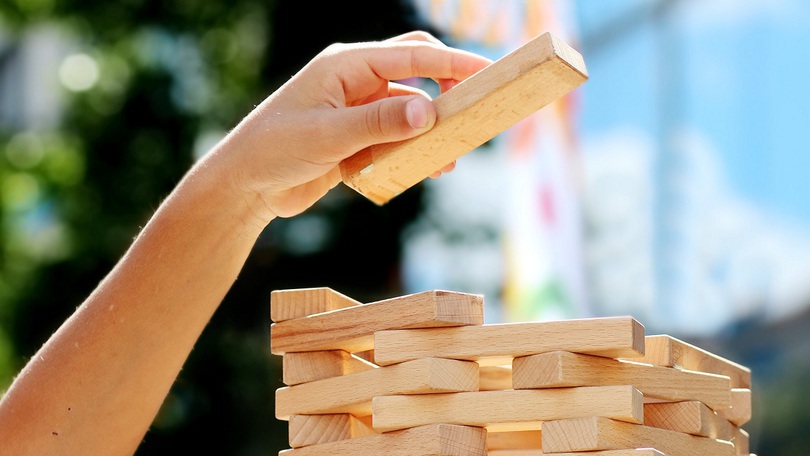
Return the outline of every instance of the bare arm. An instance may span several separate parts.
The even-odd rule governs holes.
[[[29,362],[0,403],[0,449],[14,455],[65,454],[131,454],[136,450],[199,335],[233,283],[258,235],[273,218],[294,216],[308,207],[341,181],[337,166],[340,161],[370,144],[405,139],[426,132],[436,120],[432,105],[416,92],[389,84],[389,80],[418,76],[436,78],[444,88],[475,73],[489,62],[481,58],[443,46],[424,34],[410,34],[384,42],[330,47],[254,110],[221,143],[192,168],[151,219],[117,266]]]

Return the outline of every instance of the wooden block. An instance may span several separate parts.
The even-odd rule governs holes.
[[[529,430],[527,431],[495,432],[488,432],[487,437],[487,449],[491,451],[494,450],[542,450],[542,445],[541,430]]]
[[[500,449],[496,450],[487,450],[487,456],[542,456],[543,454],[542,449]]]
[[[735,429],[735,435],[731,442],[734,445],[736,453],[736,456],[748,456],[750,453],[749,440],[749,436],[747,432],[740,428]]]
[[[735,434],[737,428],[728,421],[720,417],[711,409],[699,401],[686,401],[682,402],[645,404],[644,409],[644,425],[653,427],[722,440],[731,441]]]
[[[424,357],[437,357],[478,361],[483,365],[508,365],[514,357],[559,350],[613,357],[628,357],[637,356],[644,353],[644,327],[632,317],[612,317],[607,318],[580,319],[559,321],[498,324],[470,327],[427,329],[404,331],[380,331],[375,334],[375,358],[378,364],[386,365]]]
[[[350,413],[359,416],[371,415],[371,399],[376,396],[404,394],[421,394],[460,391],[476,391],[478,387],[478,365],[473,362],[432,358],[425,358],[405,363],[342,376],[329,378],[279,389],[276,392],[276,415],[278,419],[287,420],[292,415]]]
[[[717,411],[719,416],[726,419],[737,426],[742,426],[751,420],[752,414],[752,395],[750,389],[738,388],[731,389],[731,408]]]
[[[479,295],[436,290],[399,297],[359,306],[349,307],[298,319],[271,324],[271,353],[280,355],[289,352],[297,352],[331,350],[341,349],[350,352],[369,350],[374,348],[373,335],[375,331],[390,329],[417,328],[468,325],[479,325],[483,323],[483,297]]]
[[[325,288],[309,288],[271,291],[271,321],[279,322],[308,316],[314,314],[360,305],[361,303],[334,290]]]
[[[278,452],[280,456],[376,456],[380,455],[391,456],[482,456],[486,455],[486,429],[445,424],[438,424],[384,434],[373,435]]]
[[[371,363],[376,365],[376,363],[374,357],[374,351],[373,349],[371,350],[360,351],[352,354],[355,355],[355,356],[365,360]]]
[[[646,348],[645,355],[641,358],[635,358],[631,361],[647,363],[659,366],[679,368],[694,371],[711,373],[728,376],[731,380],[732,388],[751,388],[751,372],[748,368],[692,345],[667,335],[652,335],[646,337]]]
[[[484,391],[501,390],[512,389],[512,371],[511,366],[481,366],[480,371],[479,390]]]
[[[513,362],[513,388],[518,389],[547,388],[581,386],[632,385],[641,391],[644,395],[669,401],[699,400],[715,409],[721,409],[730,407],[730,385],[728,377],[713,374],[694,372],[623,361],[601,357],[560,351],[515,358]]]
[[[373,427],[377,430],[383,432],[436,423],[446,423],[484,427],[493,432],[532,430],[539,430],[542,421],[588,416],[604,416],[636,423],[643,422],[643,397],[639,391],[629,386],[562,388],[542,390],[520,390],[484,391],[464,393],[408,396],[378,396],[373,399]]]
[[[604,451],[563,453],[555,453],[555,456],[668,456],[657,450],[649,448],[639,448],[637,449],[609,450]]]
[[[646,447],[654,448],[670,456],[692,456],[696,455],[735,456],[734,446],[730,442],[702,437],[640,425],[617,421],[601,417],[588,417],[566,420],[544,422],[542,436],[544,453],[556,453],[582,451],[609,450]]]
[[[289,443],[292,448],[297,448],[348,439],[357,438],[378,433],[371,428],[370,424],[350,414],[329,414],[327,415],[294,415],[290,417],[289,426]]]
[[[406,141],[376,145],[361,151],[340,163],[343,182],[375,203],[381,205],[463,155],[491,139],[504,130],[585,82],[588,78],[582,55],[552,35],[545,32],[433,100],[437,115],[435,126],[426,133]]]
[[[291,352],[283,355],[283,382],[287,385],[293,385],[370,370],[378,367],[378,366],[342,350],[329,350],[331,351],[308,352]]]

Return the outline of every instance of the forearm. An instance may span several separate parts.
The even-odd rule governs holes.
[[[293,216],[304,211],[340,181],[339,163],[358,151],[375,144],[409,139],[430,130],[437,119],[434,107],[421,91],[389,86],[389,81],[417,77],[434,78],[445,88],[472,75],[489,63],[486,59],[446,47],[425,33],[410,33],[384,42],[333,46],[323,52],[245,118],[219,147],[192,170],[150,221],[114,270],[32,359],[0,403],[0,447],[4,454],[133,454],[198,337],[234,281],[259,233],[274,215]]]
[[[52,337],[23,371],[0,404],[0,447],[15,454],[132,454],[137,447],[199,335],[234,281],[267,218],[258,217],[249,200],[222,187],[223,179],[212,179],[210,174],[224,171],[215,158],[204,168],[199,166],[189,174],[160,208],[116,267],[79,309]]]

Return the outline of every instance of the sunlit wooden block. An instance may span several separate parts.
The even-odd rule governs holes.
[[[611,450],[618,450],[630,448],[654,448],[670,456],[688,456],[701,455],[724,456],[736,456],[734,447],[730,442],[692,435],[598,417],[590,417],[565,420],[544,422],[542,436],[544,453],[558,453],[582,451]]]
[[[513,388],[518,389],[546,388],[582,386],[633,385],[643,393],[645,398],[650,397],[671,401],[698,400],[716,409],[729,408],[731,399],[731,389],[728,377],[718,375],[674,369],[562,351],[546,353],[513,359]]]
[[[588,416],[604,416],[636,423],[643,422],[643,397],[638,390],[629,386],[610,386],[602,387],[562,388],[542,390],[517,390],[489,391],[428,395],[411,395],[381,396],[373,398],[373,427],[382,432],[438,423],[449,423],[481,427],[487,427],[491,432],[539,430],[543,421]]]
[[[279,456],[464,456],[486,456],[486,430],[481,428],[469,427],[444,424],[438,424],[389,433],[374,435],[311,446],[279,452]]]
[[[610,357],[627,357],[638,356],[644,353],[644,327],[632,317],[611,317],[606,318],[581,319],[543,322],[532,322],[446,328],[380,331],[375,334],[375,359],[378,364],[385,365],[426,357],[437,357],[478,361],[485,365],[508,365],[514,357],[560,350]]]
[[[298,415],[348,413],[358,416],[372,415],[371,402],[373,397],[379,396],[403,394],[421,394],[463,391],[477,391],[479,378],[478,365],[472,362],[446,359],[425,358],[409,362],[347,375],[329,378],[278,389],[276,393],[276,418],[284,420],[289,419],[290,415]]]

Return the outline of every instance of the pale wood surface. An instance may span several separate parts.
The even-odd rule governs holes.
[[[484,143],[512,125],[585,82],[587,75],[582,55],[552,35],[545,32],[433,100],[438,120],[429,132],[406,141],[376,145],[366,149],[343,161],[340,166],[343,182],[377,204],[383,204],[451,162]]]
[[[330,414],[326,415],[294,415],[290,417],[288,429],[289,443],[292,448],[297,448],[348,439],[361,437],[379,433],[371,428],[370,421],[367,423],[350,414]]]
[[[271,320],[276,322],[305,317],[309,315],[358,305],[362,303],[324,286],[320,288],[308,288],[271,291]]]
[[[280,355],[289,352],[298,352],[342,349],[349,352],[357,352],[375,348],[373,336],[375,331],[390,329],[440,327],[464,325],[481,325],[483,321],[483,299],[481,295],[436,290],[403,296],[358,306],[350,307],[313,315],[303,318],[271,324],[271,353]]]
[[[646,337],[646,351],[643,358],[633,358],[632,361],[648,363],[659,366],[672,367],[695,371],[711,373],[728,376],[731,380],[731,388],[751,388],[751,371],[746,367],[717,355],[668,335],[651,335]]]
[[[512,389],[512,371],[511,366],[480,366],[480,373],[479,390],[484,391],[499,390]]]
[[[425,357],[438,357],[479,361],[483,364],[503,365],[509,363],[513,357],[560,350],[612,357],[627,357],[638,356],[644,352],[644,327],[630,316],[541,322],[533,322],[403,331],[380,331],[375,334],[375,359],[380,366]]]
[[[376,396],[407,394],[420,394],[459,391],[477,391],[479,378],[478,365],[473,362],[445,359],[424,358],[405,363],[342,376],[329,378],[279,389],[276,392],[276,418],[286,420],[292,415],[347,413],[362,416],[371,415],[371,400]]]
[[[360,372],[377,368],[378,366],[342,350],[329,350],[331,351],[308,352],[291,352],[283,355],[283,382],[287,385],[293,385],[344,375]]]
[[[736,427],[726,420],[718,416],[718,414],[699,401],[685,401],[668,403],[644,404],[644,424],[648,426],[717,439],[731,441],[736,432]]]
[[[653,397],[670,401],[698,400],[715,409],[721,409],[730,407],[731,388],[728,377],[698,372],[684,371],[676,369],[623,361],[601,357],[560,351],[515,358],[513,362],[513,388],[519,389],[585,386],[632,385],[641,391],[645,397]]]
[[[731,408],[717,411],[719,416],[726,419],[737,426],[742,426],[751,420],[752,414],[752,394],[750,389],[740,388],[735,388],[731,390]]]
[[[658,450],[647,448],[639,448],[637,449],[628,449],[614,450],[596,451],[565,453],[554,453],[555,456],[668,456]]]
[[[750,453],[749,440],[749,436],[747,432],[743,429],[737,428],[735,431],[735,435],[731,442],[735,446],[736,454],[738,456],[748,456]]]
[[[497,450],[490,450],[487,452],[487,456],[542,456],[543,454],[541,450],[533,449],[501,449]]]
[[[486,456],[486,430],[480,428],[460,426],[445,424],[438,424],[389,433],[374,435],[278,452],[280,456],[441,456]]]
[[[376,363],[374,357],[374,351],[375,350],[371,349],[370,350],[366,350],[353,353],[353,355],[369,362],[376,365]]]
[[[487,437],[487,450],[517,450],[522,449],[540,450],[542,445],[541,430],[529,430],[527,431],[497,432],[488,432]]]
[[[702,437],[599,417],[588,417],[565,420],[544,422],[542,436],[544,453],[551,453],[604,450],[614,450],[630,448],[652,447],[670,456],[693,456],[697,455],[734,456],[736,451],[730,442]]]
[[[446,423],[485,427],[492,431],[539,430],[543,421],[588,416],[604,416],[636,423],[643,421],[643,397],[639,391],[629,386],[611,386],[605,387],[562,388],[543,390],[519,390],[487,391],[447,394],[403,396],[381,396],[373,398],[373,427],[382,432],[435,423]]]

